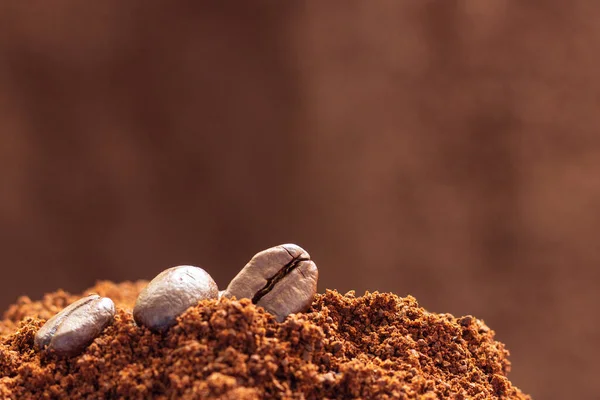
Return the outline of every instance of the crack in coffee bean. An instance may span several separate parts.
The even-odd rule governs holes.
[[[263,289],[259,290],[256,294],[252,299],[253,304],[257,304],[260,300],[263,297],[273,289],[273,287],[293,270],[297,268],[301,261],[309,261],[311,259],[299,256],[291,260],[288,264],[287,264],[272,277],[266,281],[268,282]]]
[[[35,335],[34,344],[39,349],[47,349],[61,356],[69,356],[74,355],[81,351],[102,332],[105,327],[113,321],[115,313],[115,306],[111,299],[103,298],[98,295],[94,294],[77,301],[70,305],[48,320]]]

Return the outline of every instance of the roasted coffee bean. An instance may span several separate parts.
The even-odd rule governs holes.
[[[306,310],[311,304],[316,293],[318,276],[318,269],[305,250],[295,244],[284,244],[257,253],[231,282],[223,295],[225,297],[250,298],[254,304],[261,306],[276,317],[279,322],[283,321],[288,315]]]
[[[205,299],[216,299],[218,295],[218,288],[211,276],[201,268],[192,266],[178,266],[167,269],[155,277],[140,293],[136,301],[133,312],[134,319],[138,324],[143,325],[154,331],[164,331],[176,323],[176,318],[190,307]]]
[[[92,294],[73,303],[48,320],[40,329],[35,336],[34,343],[37,348],[50,350],[61,356],[71,356],[80,352],[101,333],[104,328],[114,320],[115,308],[113,301],[108,298],[103,298],[98,295]]]

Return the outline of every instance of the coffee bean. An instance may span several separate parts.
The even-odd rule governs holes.
[[[254,304],[261,306],[276,317],[277,321],[281,322],[290,314],[306,310],[311,304],[316,293],[318,276],[318,269],[305,250],[295,244],[284,244],[257,253],[231,282],[223,295],[225,297],[250,298]]]
[[[140,293],[136,301],[133,312],[134,319],[138,324],[143,325],[154,331],[164,331],[176,323],[176,318],[189,308],[204,299],[216,299],[218,295],[218,288],[211,276],[201,268],[192,266],[177,266],[166,270],[157,275]]]
[[[104,328],[114,320],[115,308],[113,301],[108,298],[103,298],[98,295],[92,294],[73,303],[48,320],[40,329],[35,336],[34,343],[37,348],[50,350],[61,356],[71,356],[80,352],[101,333]]]

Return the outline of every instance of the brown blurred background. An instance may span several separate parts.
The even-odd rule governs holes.
[[[429,310],[482,317],[512,352],[512,381],[537,399],[594,398],[599,351],[598,294],[600,252],[596,248],[600,226],[600,55],[600,2],[550,0],[542,3],[492,0],[389,2],[242,2],[234,8],[220,4],[199,6],[194,2],[1,2],[0,9],[0,265],[3,274],[0,309],[24,293],[34,298],[60,287],[78,293],[98,279],[125,280],[152,277],[166,267],[184,263],[203,265],[223,288],[255,252],[277,244],[294,241],[307,249],[320,267],[320,288],[392,291],[401,295],[412,294]]]

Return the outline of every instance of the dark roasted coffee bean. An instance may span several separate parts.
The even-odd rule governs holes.
[[[230,283],[223,295],[224,297],[251,298],[253,303],[263,307],[281,322],[290,314],[306,310],[311,304],[316,293],[318,276],[318,269],[305,250],[295,244],[284,244],[263,251],[255,255]]]
[[[205,299],[216,299],[218,295],[218,288],[211,276],[201,268],[192,266],[177,266],[166,270],[157,275],[140,293],[136,301],[133,312],[133,317],[138,324],[143,325],[154,331],[164,331],[176,323],[176,318],[190,307]]]
[[[80,352],[101,333],[104,328],[114,320],[115,308],[113,301],[108,298],[103,298],[98,295],[94,294],[73,303],[48,320],[40,329],[35,336],[34,343],[37,348],[50,350],[61,356],[71,356]]]

